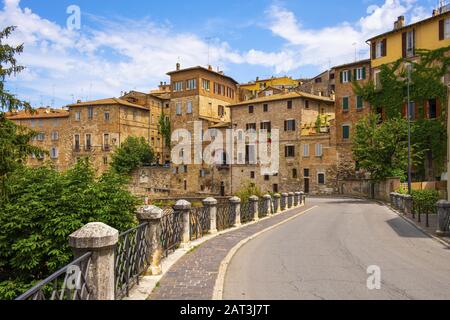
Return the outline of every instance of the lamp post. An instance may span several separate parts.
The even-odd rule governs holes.
[[[411,184],[412,182],[411,163],[411,113],[410,90],[411,74],[411,70],[412,66],[411,63],[407,63],[407,75],[408,79],[407,84],[407,109],[408,131],[408,193],[410,196],[412,192],[412,188]]]

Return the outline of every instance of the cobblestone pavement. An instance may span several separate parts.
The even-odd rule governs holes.
[[[252,235],[289,218],[312,207],[308,202],[305,206],[297,208],[291,210],[254,224],[245,226],[239,229],[218,236],[200,246],[180,259],[164,276],[149,298],[151,300],[211,300],[213,295],[213,291],[221,262],[232,248],[242,240]]]

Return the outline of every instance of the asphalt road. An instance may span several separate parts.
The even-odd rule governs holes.
[[[268,232],[249,242],[239,250],[232,260],[226,275],[224,290],[224,299],[288,300],[298,300],[335,299],[344,300],[355,299],[359,300],[374,299],[402,300],[409,299],[450,299],[450,250],[438,242],[426,236],[387,208],[371,202],[351,199],[308,199],[309,203],[313,203],[319,206],[310,212]],[[369,290],[367,284],[370,274],[366,271],[371,266],[378,266],[380,271],[380,289]],[[372,276],[370,284],[376,284],[376,280]]]

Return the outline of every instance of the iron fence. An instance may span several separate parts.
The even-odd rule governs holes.
[[[275,201],[275,200],[272,196],[271,203],[271,212],[274,213],[278,212],[278,209],[279,201]]]
[[[231,204],[224,204],[217,206],[217,214],[216,218],[217,224],[217,229],[220,231],[233,227],[235,223],[235,214],[234,210],[231,210],[230,205]]]
[[[163,210],[163,215],[161,221],[161,235],[160,239],[163,253],[166,258],[170,252],[176,250],[180,244],[182,240],[183,223],[183,219],[182,214],[176,214],[172,208],[167,208]]]
[[[135,284],[139,284],[139,277],[147,270],[150,265],[149,257],[150,241],[147,237],[149,225],[150,223],[146,222],[119,235],[118,242],[115,251],[115,291],[116,299],[120,299],[129,295],[129,291]]]
[[[253,216],[250,207],[250,202],[248,201],[244,202],[242,202],[240,207],[241,213],[241,223],[244,224],[251,222],[253,220]]]
[[[266,217],[268,214],[268,210],[267,205],[265,199],[260,199],[258,203],[258,214],[260,218]]]
[[[191,209],[190,216],[190,230],[191,240],[195,240],[201,238],[209,232],[210,228],[210,219],[209,210],[205,207],[198,207]]]
[[[91,296],[91,290],[87,281],[90,263],[92,254],[88,252],[70,263],[45,279],[23,294],[16,298],[16,300],[90,300]]]

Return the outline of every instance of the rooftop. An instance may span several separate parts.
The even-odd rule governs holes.
[[[31,112],[23,110],[11,112],[6,112],[6,117],[11,120],[15,120],[36,119],[45,119],[60,118],[64,118],[69,116],[69,111],[62,109],[57,109],[42,107],[35,109],[35,111],[31,113]]]
[[[305,98],[313,100],[321,101],[325,102],[334,103],[334,100],[328,97],[320,96],[302,92],[290,92],[288,93],[276,94],[274,95],[263,97],[253,99],[237,103],[229,106],[231,107],[256,104],[261,103],[275,101],[290,99]]]
[[[226,75],[222,72],[219,72],[215,71],[211,68],[207,68],[200,66],[195,66],[197,67],[192,67],[183,69],[179,69],[172,71],[168,72],[167,75],[171,76],[171,75],[179,73],[192,71],[197,70],[205,71],[212,74],[226,78],[230,80],[236,84],[238,84],[238,82],[231,77]],[[177,68],[179,67],[178,65]]]
[[[91,101],[81,102],[69,105],[66,107],[82,107],[87,106],[108,105],[120,105],[137,108],[147,110],[149,109],[145,107],[140,105],[134,104],[122,99],[116,98],[108,98],[106,99],[95,100]]]
[[[363,59],[365,60],[361,60],[353,62],[340,65],[333,67],[333,69],[340,69],[342,68],[349,67],[357,65],[366,64],[370,64],[371,60],[369,59]]]

